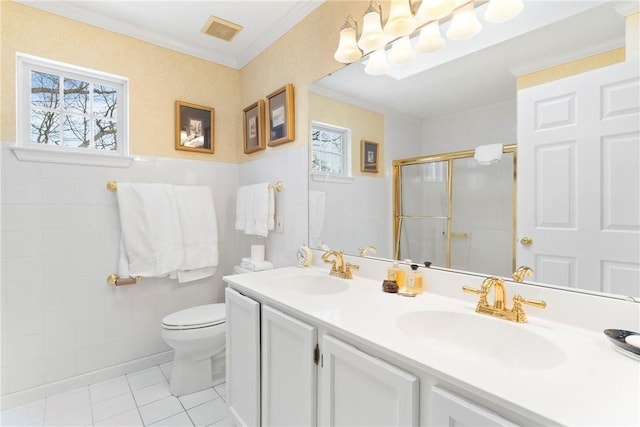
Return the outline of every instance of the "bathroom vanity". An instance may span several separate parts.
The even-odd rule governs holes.
[[[348,280],[329,276],[328,269],[316,266],[309,268],[286,267],[268,271],[225,277],[227,317],[227,388],[229,408],[238,425],[411,425],[432,426],[467,425],[640,425],[640,362],[614,351],[603,333],[598,331],[537,316],[536,308],[527,307],[529,323],[516,323],[476,313],[476,296],[461,293],[462,284],[476,285],[481,278],[450,273],[426,271],[427,293],[411,298],[381,292],[381,281],[360,277]],[[632,319],[638,304],[631,303],[628,318]],[[510,284],[508,298],[513,297],[514,284]],[[548,298],[547,304],[562,303]],[[532,293],[525,288],[518,293]]]

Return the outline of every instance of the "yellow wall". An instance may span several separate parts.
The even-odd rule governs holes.
[[[640,12],[627,16],[625,19],[626,32],[625,36],[626,56],[627,60],[631,59],[633,58],[637,60],[640,56]]]
[[[241,144],[241,108],[238,95],[240,91],[240,71],[150,44],[9,1],[3,0],[0,2],[1,72],[2,76],[0,118],[0,141],[10,143],[16,142],[15,93],[15,54],[19,52],[119,75],[129,77],[130,105],[130,150],[131,154],[234,162],[238,161],[238,148]],[[215,155],[175,150],[175,100],[215,107]]]
[[[280,152],[284,150],[307,145],[310,137],[308,114],[308,86],[315,81],[341,68],[342,64],[336,62],[332,57],[337,45],[339,31],[347,15],[359,16],[367,9],[368,1],[328,0],[248,64],[240,71],[241,93],[240,97],[241,109],[252,104],[287,83],[293,83],[295,90],[295,141],[247,155],[242,154],[242,147],[238,147],[243,162]]]
[[[312,120],[351,129],[352,150],[351,151],[351,163],[353,175],[360,175],[384,177],[384,163],[384,115],[376,112],[361,108],[313,93],[309,93],[309,127]],[[360,158],[361,140],[378,143],[378,174],[362,173],[360,167]]]
[[[343,66],[332,59],[339,30],[347,14],[361,15],[368,5],[368,1],[328,0],[241,70],[236,70],[55,15],[5,0],[0,0],[1,27],[0,32],[2,47],[0,69],[2,74],[0,118],[0,141],[15,143],[15,53],[21,52],[127,77],[130,85],[130,150],[133,154],[234,162],[249,161],[285,150],[306,145],[309,139],[307,87],[311,83]],[[294,83],[296,136],[293,142],[248,155],[243,153],[242,132],[242,109],[287,83]],[[215,155],[174,150],[174,104],[176,100],[215,107]]]

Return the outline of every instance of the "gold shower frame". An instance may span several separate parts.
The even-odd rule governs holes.
[[[404,216],[402,213],[402,188],[401,186],[402,174],[401,166],[421,164],[430,162],[447,161],[447,194],[448,198],[447,227],[447,236],[445,254],[445,268],[450,268],[451,264],[451,240],[456,237],[451,234],[453,192],[453,160],[458,159],[474,157],[475,150],[465,150],[460,151],[396,160],[392,161],[393,169],[393,231],[394,235],[393,248],[393,258],[399,261],[400,239],[400,232],[405,218],[416,218],[412,216]],[[517,202],[517,144],[503,145],[503,153],[513,153],[513,180],[512,201],[513,205],[512,210],[513,214],[512,257],[512,270],[515,271],[516,262]]]

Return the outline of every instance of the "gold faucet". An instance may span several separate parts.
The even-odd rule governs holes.
[[[359,249],[359,253],[361,257],[365,257],[368,253],[375,254],[377,253],[377,249],[375,247],[371,246],[366,246],[368,247],[360,248]]]
[[[530,267],[526,266],[520,266],[517,270],[517,271],[513,273],[513,280],[517,282],[523,282],[525,277],[531,276],[533,272],[533,271]]]
[[[510,310],[505,305],[506,295],[503,278],[489,277],[483,281],[480,289],[476,289],[465,286],[461,289],[465,292],[479,294],[480,299],[476,307],[476,312],[520,323],[527,323],[526,314],[522,305],[527,304],[543,309],[546,307],[546,302],[540,301],[527,300],[519,295],[514,296],[513,301],[513,306]],[[494,290],[494,300],[493,305],[488,305],[487,296],[492,287]]]
[[[359,266],[348,263],[344,264],[343,255],[344,251],[333,251],[331,250],[326,252],[322,256],[323,262],[332,265],[330,272],[330,275],[346,279],[353,279],[353,275],[351,269],[359,270]],[[331,261],[330,257],[334,257],[335,259]]]

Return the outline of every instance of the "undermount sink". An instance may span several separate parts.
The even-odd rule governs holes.
[[[398,318],[397,325],[402,332],[413,338],[434,344],[437,349],[442,350],[457,357],[478,362],[496,363],[505,367],[525,369],[550,369],[561,365],[565,359],[565,355],[561,349],[552,342],[527,329],[528,324],[518,324],[476,313],[463,313],[443,311],[419,311],[405,314]]]
[[[270,285],[290,292],[308,295],[327,295],[340,293],[346,291],[349,286],[346,280],[329,276],[311,275],[300,274],[280,277],[269,282]]]

